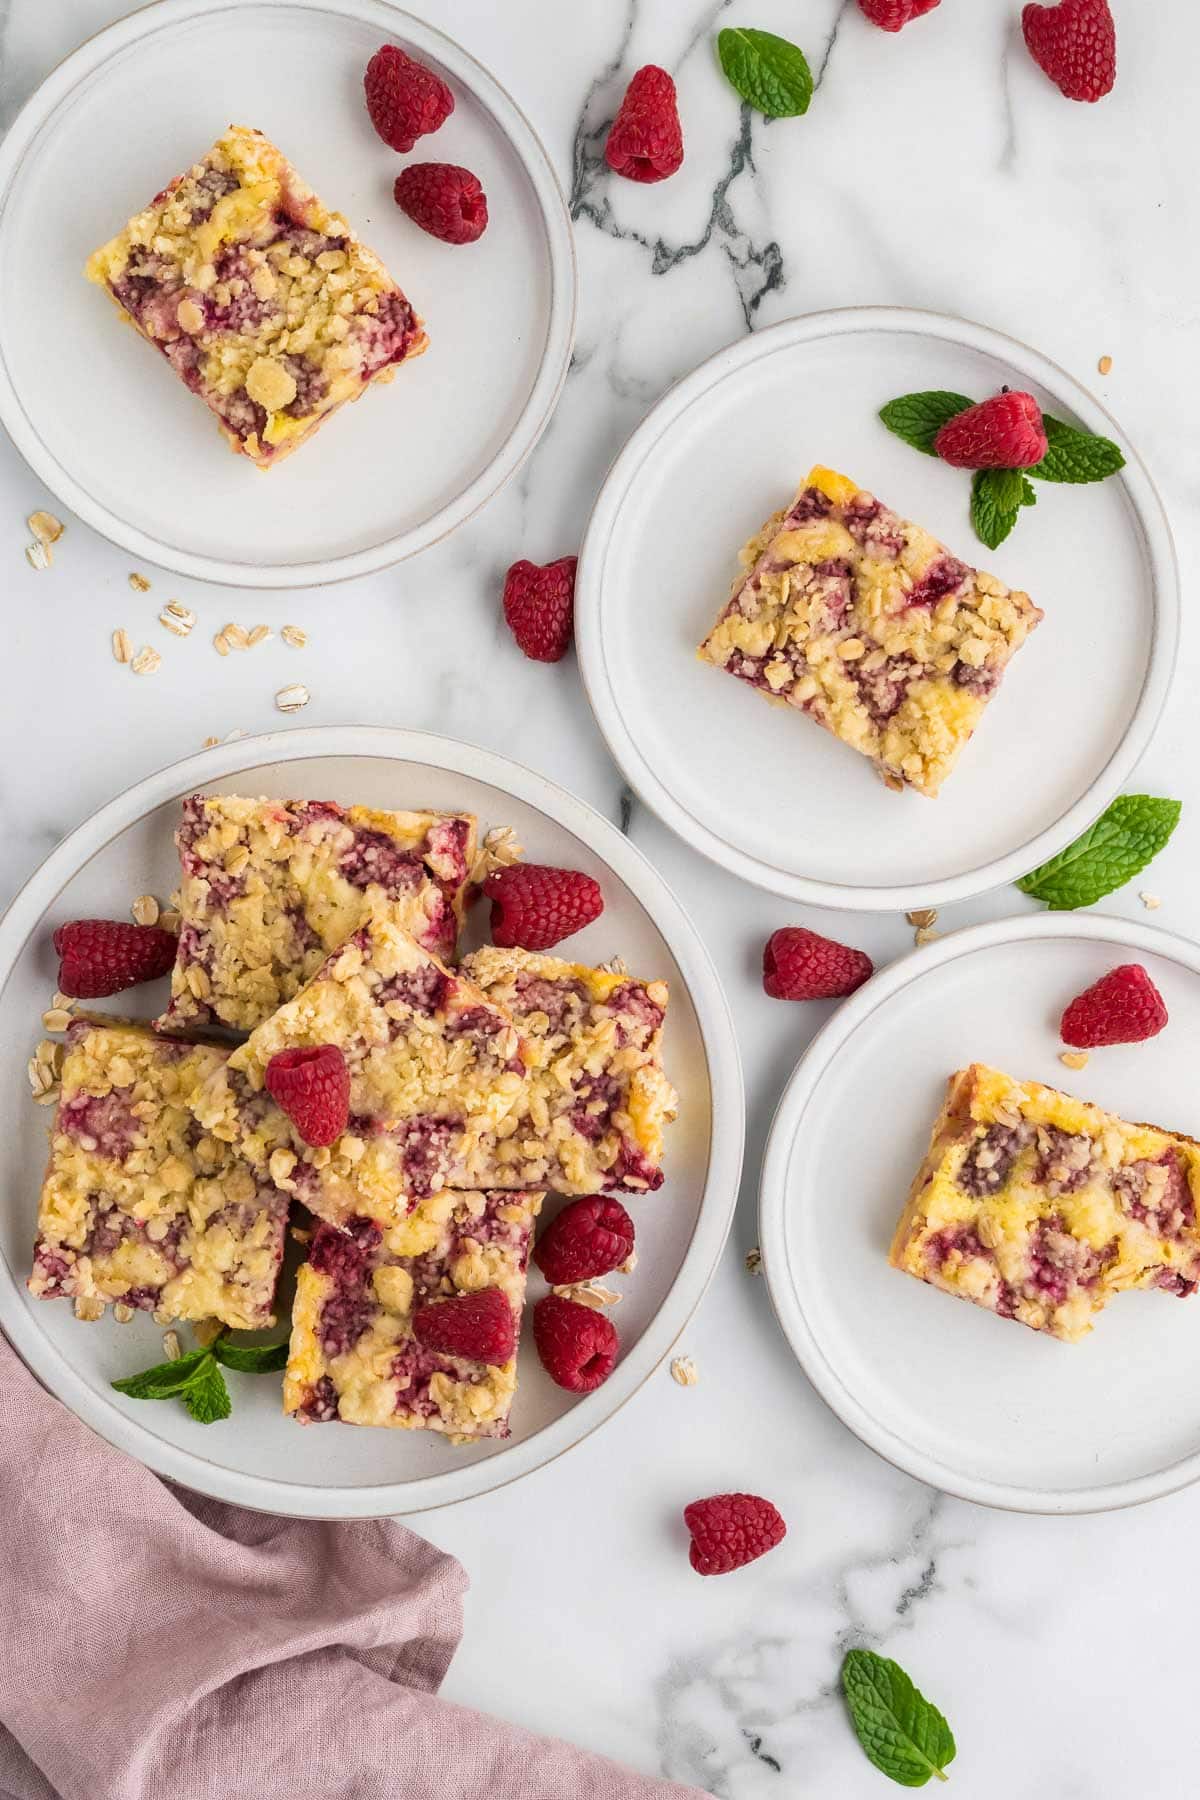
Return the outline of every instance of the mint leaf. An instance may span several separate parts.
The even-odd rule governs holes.
[[[217,1361],[234,1370],[249,1373],[259,1373],[279,1371],[286,1367],[289,1347],[287,1340],[271,1345],[239,1345],[221,1336],[211,1347]]]
[[[117,1391],[136,1399],[156,1399],[173,1397],[182,1393],[195,1379],[203,1363],[210,1358],[207,1350],[200,1349],[172,1361],[161,1363],[130,1377],[112,1381],[111,1386]]]
[[[1093,825],[1066,849],[1015,883],[1021,891],[1044,902],[1050,910],[1070,910],[1094,903],[1132,879],[1166,846],[1179,820],[1182,803],[1166,798],[1144,795],[1120,796]]]
[[[943,424],[975,404],[969,398],[943,389],[909,393],[888,403],[880,410],[879,417],[888,429],[914,448],[935,457],[934,441]]]
[[[1037,502],[1037,492],[1023,471],[1022,473],[1022,489],[1021,506],[1026,507],[1036,506]]]
[[[972,523],[977,536],[988,548],[995,549],[1008,536],[1016,522],[1021,507],[1025,504],[1024,491],[1027,485],[1020,470],[987,469],[976,471],[972,479],[971,502]]]
[[[720,31],[717,41],[718,55],[724,73],[738,94],[758,111],[771,118],[798,116],[807,112],[813,93],[813,78],[805,55],[798,46],[786,39],[761,30],[745,28],[727,28]]]
[[[1060,483],[1089,483],[1105,479],[1125,466],[1125,458],[1116,444],[1106,438],[1079,430],[1047,414],[1042,415],[1049,446],[1047,454],[1041,462],[1029,468],[1028,475],[1035,479]]]
[[[940,1711],[919,1692],[903,1669],[894,1661],[864,1648],[848,1651],[841,1668],[842,1682],[855,1731],[870,1762],[896,1782],[909,1787],[924,1786],[933,1775],[946,1781],[945,1768],[955,1757],[956,1747],[952,1732]]]
[[[231,1416],[232,1404],[225,1381],[220,1369],[210,1355],[182,1396],[188,1411],[194,1419],[203,1424],[214,1422]]]

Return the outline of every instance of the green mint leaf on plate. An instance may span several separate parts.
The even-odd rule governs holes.
[[[1020,470],[988,469],[976,471],[972,479],[971,500],[972,523],[977,537],[990,549],[995,549],[1012,531],[1025,500],[1025,488],[1029,485]]]
[[[208,1350],[200,1349],[174,1360],[159,1364],[130,1377],[114,1381],[110,1384],[117,1391],[135,1399],[157,1399],[174,1397],[182,1393],[196,1378],[202,1364],[209,1359]]]
[[[243,1345],[234,1343],[222,1336],[213,1343],[212,1350],[217,1361],[234,1370],[249,1373],[262,1373],[280,1371],[286,1367],[289,1347],[286,1339],[276,1344],[264,1345]]]
[[[856,1734],[870,1762],[897,1783],[911,1787],[923,1786],[934,1776],[946,1781],[945,1767],[954,1759],[956,1748],[952,1732],[940,1711],[920,1693],[904,1670],[895,1662],[864,1648],[848,1651],[842,1666],[842,1683]]]
[[[1182,803],[1166,798],[1144,795],[1121,796],[1073,844],[1017,882],[1018,889],[1045,903],[1050,910],[1070,910],[1092,904],[1131,880],[1166,846],[1179,820]]]
[[[930,390],[907,394],[889,402],[880,410],[879,417],[888,429],[912,447],[928,455],[935,456],[934,440],[941,429],[949,420],[975,404],[963,395],[943,390]]]
[[[188,1411],[195,1420],[203,1424],[219,1421],[231,1415],[232,1404],[222,1372],[210,1354],[181,1396]]]
[[[799,116],[807,112],[813,93],[813,78],[805,55],[798,46],[786,39],[765,31],[747,28],[727,28],[720,31],[717,41],[718,54],[723,72],[738,94],[756,110],[771,118]]]
[[[1048,452],[1041,462],[1031,467],[1027,473],[1035,479],[1061,483],[1088,483],[1102,480],[1125,467],[1125,458],[1117,445],[1106,438],[1080,430],[1044,413],[1043,424],[1048,442]]]

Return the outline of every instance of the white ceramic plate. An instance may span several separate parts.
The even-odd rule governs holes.
[[[1070,842],[1115,796],[1148,742],[1168,691],[1178,631],[1178,580],[1169,528],[1148,474],[1113,420],[1073,379],[1039,354],[981,325],[904,309],[864,308],[799,317],[740,341],[707,362],[663,397],[620,454],[597,501],[581,553],[576,609],[581,668],[599,725],[632,785],[689,844],[749,881],[797,901],[882,911],[948,903],[1018,877]],[[865,758],[694,657],[727,595],[740,546],[818,461],[841,469],[974,562],[1030,593],[1046,611],[937,801],[885,790]],[[969,477],[902,444],[876,418],[882,403],[909,390],[946,388],[982,398],[1005,383],[1031,389],[1047,411],[1119,440],[1129,463],[1121,478],[1078,489],[1039,483],[1039,501],[995,554],[976,542],[968,517]]]
[[[83,520],[138,555],[191,576],[262,588],[296,586],[357,576],[410,555],[449,533],[499,489],[533,447],[550,417],[569,363],[577,281],[569,218],[544,146],[510,96],[451,38],[381,0],[159,0],[88,40],[47,78],[16,119],[0,152],[0,419],[37,474]],[[260,127],[381,256],[428,324],[430,351],[332,420],[300,453],[266,475],[229,451],[205,408],[82,276],[84,260],[173,176],[196,160],[231,121]],[[456,108],[442,129],[402,159],[377,138],[363,105],[362,76],[369,57],[384,41],[396,43],[438,70],[454,91]],[[409,160],[462,162],[478,173],[489,199],[490,227],[475,246],[450,247],[419,231],[392,203],[392,181]]]
[[[596,812],[540,776],[501,757],[433,735],[384,729],[336,728],[281,732],[222,747],[165,768],[102,809],[61,844],[25,887],[0,925],[0,1195],[0,1325],[41,1380],[98,1432],[154,1469],[199,1491],[273,1512],[322,1517],[392,1515],[468,1498],[519,1477],[563,1452],[611,1416],[661,1361],[695,1309],[715,1266],[732,1216],[740,1175],[744,1116],[739,1060],[729,1011],[709,957],[683,910],[641,854]],[[179,871],[171,837],[181,795],[198,790],[337,799],[385,807],[420,805],[474,810],[483,825],[512,824],[530,859],[581,868],[600,880],[606,901],[603,917],[569,942],[568,953],[596,962],[620,953],[632,968],[671,983],[664,1059],[680,1094],[680,1116],[668,1135],[665,1185],[658,1193],[632,1203],[640,1250],[635,1274],[619,1278],[622,1359],[604,1387],[578,1401],[549,1382],[533,1350],[527,1322],[510,1440],[456,1448],[433,1433],[362,1429],[338,1424],[302,1429],[281,1414],[278,1378],[234,1376],[234,1417],[218,1426],[197,1426],[178,1405],[129,1401],[111,1392],[110,1380],[162,1359],[162,1332],[143,1314],[127,1325],[78,1323],[67,1305],[33,1300],[25,1291],[48,1117],[30,1104],[24,1067],[55,980],[52,926],[72,916],[125,916],[135,894],[170,892]],[[106,1010],[154,1012],[163,983],[110,1002]],[[534,1271],[530,1299],[545,1289]]]
[[[1026,1512],[1083,1513],[1133,1504],[1174,1491],[1200,1478],[1200,1305],[1153,1292],[1119,1295],[1080,1345],[1064,1345],[973,1307],[893,1269],[886,1260],[890,1241],[951,1073],[974,1060],[1064,1089],[1126,1116],[1200,1136],[1200,1107],[1193,1050],[1200,1037],[1200,946],[1166,933],[1102,915],[1041,914],[960,931],[886,969],[841,1006],[801,1060],[782,1098],[769,1138],[760,1197],[761,1242],[772,1300],[797,1357],[825,1401],[866,1444],[917,1478],[967,1499]],[[1058,1021],[1065,1003],[1109,968],[1126,961],[1143,962],[1166,999],[1171,1024],[1150,1043],[1095,1051],[1084,1072],[1069,1072],[1058,1059]]]

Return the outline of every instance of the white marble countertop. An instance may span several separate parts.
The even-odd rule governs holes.
[[[743,1258],[756,1239],[756,1186],[764,1135],[782,1084],[823,1009],[782,1007],[762,996],[755,961],[768,931],[806,916],[701,862],[627,794],[588,714],[573,657],[552,669],[522,661],[498,617],[498,582],[515,556],[546,560],[573,550],[600,478],[617,448],[671,381],[740,333],[815,308],[867,302],[910,304],[973,316],[1031,342],[1100,391],[1151,464],[1173,520],[1188,586],[1200,524],[1200,444],[1190,395],[1200,257],[1191,119],[1176,76],[1200,62],[1200,11],[1163,0],[1151,30],[1135,0],[1116,0],[1122,63],[1116,93],[1096,109],[1066,104],[1028,61],[1019,41],[1019,0],[954,0],[896,39],[871,30],[848,0],[425,0],[412,2],[493,68],[539,125],[574,204],[583,285],[576,361],[551,429],[517,481],[455,537],[410,563],[344,590],[255,598],[253,618],[313,628],[306,723],[367,722],[430,728],[488,744],[555,775],[627,829],[693,909],[733,1001],[745,1064],[750,1125],[739,1219],[715,1282],[682,1347],[699,1365],[699,1385],[683,1391],[663,1368],[604,1430],[528,1481],[417,1522],[471,1571],[468,1631],[446,1693],[736,1800],[806,1792],[867,1799],[887,1791],[854,1744],[834,1685],[842,1648],[863,1641],[898,1657],[947,1711],[959,1739],[953,1782],[975,1799],[1172,1796],[1184,1790],[1177,1720],[1191,1716],[1194,1685],[1189,1596],[1200,1562],[1187,1537],[1200,1494],[1077,1522],[999,1515],[940,1497],[883,1464],[849,1435],[805,1383]],[[108,654],[111,626],[134,621],[128,557],[75,525],[52,572],[26,568],[24,515],[48,500],[7,442],[0,442],[0,562],[5,570],[0,900],[6,900],[56,840],[117,791],[214,734],[274,727],[273,690],[299,673],[278,641],[197,688],[182,657],[134,685]],[[687,132],[687,163],[668,185],[642,188],[610,178],[599,159],[605,123],[631,70],[651,59],[675,71]],[[719,23],[755,24],[801,40],[821,81],[808,118],[769,125],[739,110],[713,63],[712,33]],[[766,1492],[785,1508],[791,1531],[783,1548],[734,1580],[702,1583],[688,1569],[677,1513],[690,1497],[731,1486]],[[3,123],[49,67],[87,33],[127,9],[117,0],[0,0]],[[1175,700],[1134,785],[1200,803],[1191,709],[1200,653],[1188,628]],[[1186,824],[1153,871],[1161,925],[1196,932],[1200,839]],[[912,944],[903,919],[812,918],[888,960]],[[250,618],[246,598],[170,583],[207,613]],[[1025,907],[1011,889],[943,916],[952,925]],[[1106,901],[1106,910],[1144,917],[1132,890]]]

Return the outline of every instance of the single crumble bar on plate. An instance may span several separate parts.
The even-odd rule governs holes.
[[[295,995],[331,952],[356,930],[375,903],[393,902],[399,919],[424,947],[445,959],[455,957],[464,893],[475,853],[476,821],[472,815],[422,811],[392,812],[320,801],[290,801],[194,795],[186,799],[176,839],[184,874],[178,900],[181,923],[170,1005],[158,1025],[166,1031],[222,1025],[248,1033]]]
[[[663,981],[645,983],[619,973],[519,950],[485,947],[464,960],[464,973],[511,1016],[536,1053],[536,1063],[515,1112],[496,1135],[473,1141],[468,1159],[450,1173],[452,1185],[490,1187],[545,1187],[561,1193],[586,1194],[605,1190],[635,1192],[657,1189],[663,1181],[661,1162],[664,1127],[675,1115],[677,1097],[661,1066],[661,1043],[669,990]]]
[[[345,401],[358,398],[372,382],[392,380],[396,366],[428,346],[421,320],[377,256],[360,242],[344,219],[326,208],[277,148],[257,130],[232,125],[199,162],[176,179],[87,261],[87,277],[105,288],[139,332],[164,354],[186,385],[209,405],[232,448],[267,469],[305,440]]]
[[[897,516],[844,476],[817,466],[787,511],[774,515],[742,551],[744,574],[699,652],[701,658],[815,719],[834,735],[872,760],[888,786],[934,797],[972,734],[1012,657],[1043,616],[1028,596],[959,561],[925,530]]]
[[[465,977],[448,969],[404,929],[404,911],[383,907],[330,956],[307,985],[253,1032],[195,1098],[198,1120],[321,1217],[338,1225],[357,1213],[388,1226],[404,1216],[416,1201],[444,1187],[451,1167],[470,1160],[475,1139],[492,1137],[519,1105],[534,1053],[506,1014]],[[264,1088],[270,1059],[287,1048],[334,1045],[342,1052],[350,1073],[350,1112],[346,1130],[330,1147],[309,1147]]]
[[[1200,1280],[1200,1238],[1196,1224],[1196,1197],[1200,1190],[1200,1147],[1192,1139],[1148,1125],[1127,1123],[1109,1112],[1032,1081],[1021,1083],[978,1063],[955,1074],[890,1249],[893,1266],[976,1304],[1069,1342],[1087,1335],[1094,1317],[1115,1293],[1152,1286],[1180,1296],[1191,1295]]]
[[[70,1025],[50,1155],[39,1206],[37,1243],[29,1289],[40,1298],[71,1297],[80,1316],[95,1318],[112,1302],[151,1311],[162,1321],[215,1318],[236,1329],[273,1324],[272,1303],[283,1252],[288,1197],[238,1159],[226,1144],[198,1129],[189,1104],[201,1085],[220,1069],[228,1053],[220,1048],[162,1040],[149,1027],[80,1017]]]
[[[517,1380],[516,1357],[499,1367],[426,1349],[413,1337],[412,1316],[421,1304],[496,1286],[507,1296],[519,1328],[534,1218],[541,1204],[542,1194],[518,1192],[452,1194],[447,1191],[420,1202],[403,1222],[384,1231],[371,1218],[350,1218],[344,1230],[323,1223],[316,1228],[306,1264],[299,1270],[283,1408],[306,1423],[340,1419],[349,1423],[435,1430],[461,1440],[505,1437]]]

